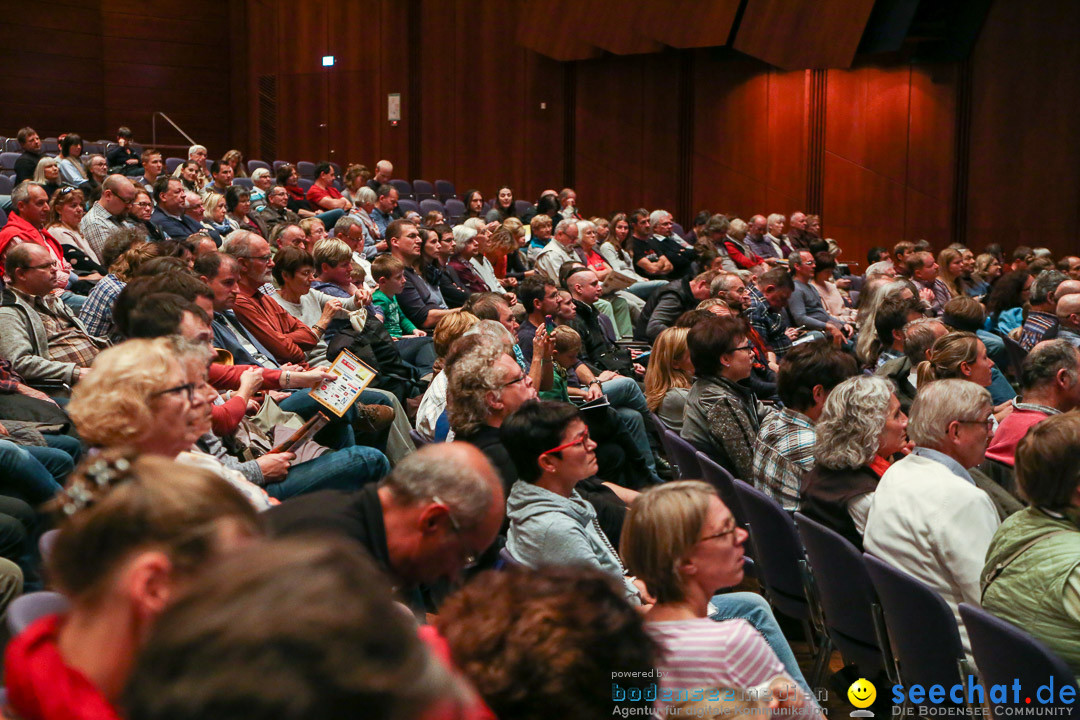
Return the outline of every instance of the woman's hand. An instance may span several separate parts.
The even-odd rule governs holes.
[[[325,381],[334,381],[338,376],[321,369],[314,369],[300,372],[291,372],[290,383],[290,387],[301,388],[313,388]]]
[[[327,301],[323,307],[319,323],[325,328],[326,324],[333,320],[343,307],[340,299],[334,298]]]

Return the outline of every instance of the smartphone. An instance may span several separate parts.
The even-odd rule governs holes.
[[[549,335],[553,332],[555,328],[555,324],[551,315],[547,315],[545,318],[545,323],[546,331]]]

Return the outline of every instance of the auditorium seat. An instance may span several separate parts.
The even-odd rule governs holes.
[[[335,170],[335,174],[337,179],[343,178],[344,173],[343,172],[341,165],[335,162],[330,162],[331,167]]]
[[[7,214],[1,207],[0,209],[0,226],[6,224],[7,220]]]
[[[279,168],[284,165],[289,164],[289,162],[284,160],[275,160],[273,163],[273,171],[275,175]]]
[[[0,149],[5,152],[14,152],[21,153],[21,148],[16,138],[7,138]]]
[[[420,213],[420,206],[415,200],[407,199],[400,199],[398,204],[403,214],[411,211]]]
[[[515,200],[514,203],[516,215],[519,218],[523,217],[526,212],[534,208],[534,204],[526,200]]]
[[[419,211],[423,217],[432,211],[439,211],[445,218],[447,214],[446,208],[440,201],[432,199],[427,199],[419,201]]]
[[[265,161],[252,159],[247,161],[247,169],[249,174],[253,174],[256,169],[263,168],[267,169],[272,171],[271,165]]]
[[[166,172],[171,175],[177,168],[185,162],[184,158],[170,157],[165,159]]]
[[[300,178],[304,178],[314,180],[315,178],[314,172],[315,168],[315,163],[307,161],[300,161],[296,163],[296,168]]]
[[[414,198],[419,202],[431,199],[435,199],[435,190],[433,185],[429,182],[425,180],[414,180],[412,183],[414,194]]]
[[[298,179],[298,185],[304,190],[305,194],[315,182],[311,179],[302,177]]]
[[[408,181],[400,179],[390,179],[389,184],[397,190],[399,194],[399,199],[403,199],[416,200],[412,186]]]
[[[0,195],[10,195],[13,188],[13,179],[6,175],[0,175]]]
[[[686,239],[686,234],[683,228],[680,224],[673,222],[672,225],[672,230],[677,236],[681,238]]]
[[[445,203],[449,198],[457,198],[457,196],[454,184],[450,181],[437,179],[434,184],[435,192],[439,199]]]
[[[88,156],[94,154],[104,154],[104,148],[103,144],[95,142],[86,142],[83,146],[83,155]]]
[[[253,181],[249,178],[242,178],[234,178],[232,185],[236,186],[240,186],[245,188],[249,191],[253,189]]]
[[[449,198],[445,201],[446,215],[446,219],[452,224],[458,224],[463,220],[465,213],[465,207],[463,202],[455,198]]]
[[[0,154],[0,167],[4,170],[14,170],[15,163],[21,153],[17,152],[4,152]]]
[[[42,142],[42,150],[45,154],[52,155],[57,155],[59,148],[59,143],[57,138],[53,137],[44,138]]]

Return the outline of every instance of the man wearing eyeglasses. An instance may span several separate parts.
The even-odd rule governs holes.
[[[63,394],[65,384],[69,387],[87,374],[95,357],[109,343],[89,335],[74,314],[53,291],[56,287],[55,259],[44,246],[25,242],[10,249],[5,257],[5,268],[10,286],[4,290],[0,304],[0,356],[7,360],[27,384],[50,394]]]
[[[890,466],[883,474],[872,497],[864,531],[864,546],[866,551],[930,586],[944,598],[956,617],[965,651],[971,661],[971,653],[966,630],[957,610],[960,602],[980,605],[980,579],[987,552],[1001,519],[989,495],[978,487],[969,470],[982,462],[992,433],[993,407],[988,390],[970,381],[949,378],[921,386],[913,404],[907,433],[916,446],[911,454]]]
[[[458,578],[462,570],[473,566],[494,541],[503,521],[505,500],[501,479],[484,454],[467,443],[453,442],[426,446],[400,461],[388,477],[352,493],[324,491],[295,498],[268,511],[264,516],[272,534],[279,536],[310,532],[336,533],[357,541],[392,579],[399,598],[419,613],[426,609],[419,589]]]
[[[102,185],[102,196],[86,214],[80,222],[80,231],[97,255],[101,256],[106,242],[110,234],[119,228],[136,226],[128,219],[128,211],[136,197],[136,189],[130,179],[120,174],[114,174],[106,177]]]

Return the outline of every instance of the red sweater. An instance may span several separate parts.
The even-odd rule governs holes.
[[[1030,428],[1047,417],[1047,413],[1039,410],[1016,407],[999,425],[987,449],[986,457],[1013,467],[1015,463],[1015,454],[1018,443]]]
[[[257,290],[253,293],[242,285],[236,300],[234,311],[241,323],[265,348],[271,352],[279,363],[305,363],[305,353],[314,348],[319,339],[310,328],[292,316],[272,298]]]

